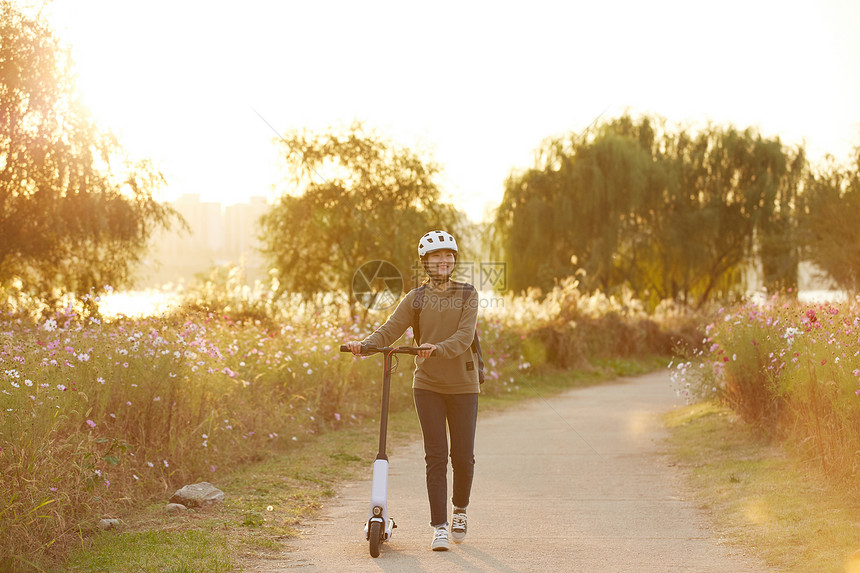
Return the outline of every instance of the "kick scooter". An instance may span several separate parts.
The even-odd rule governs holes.
[[[365,356],[377,353],[384,353],[382,397],[378,453],[372,467],[372,482],[370,506],[368,519],[365,526],[365,532],[369,545],[370,555],[375,558],[379,556],[381,544],[389,540],[396,525],[388,515],[387,498],[389,463],[386,453],[386,444],[389,401],[391,366],[392,356],[396,354],[408,354],[417,355],[418,347],[401,346],[399,347],[362,347],[361,355]],[[350,352],[346,345],[340,347],[340,352]]]

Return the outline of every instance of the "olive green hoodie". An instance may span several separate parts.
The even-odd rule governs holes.
[[[444,291],[435,290],[429,283],[425,286],[420,322],[421,343],[430,343],[437,346],[435,356],[425,359],[416,356],[413,388],[448,394],[480,393],[477,368],[477,357],[470,351],[476,328],[479,302],[476,289],[471,288],[468,297],[464,300],[462,290],[469,287],[464,283],[450,281]],[[414,319],[413,301],[417,290],[413,289],[402,299],[393,313],[382,326],[364,340],[362,344],[380,347],[389,346],[402,336]]]

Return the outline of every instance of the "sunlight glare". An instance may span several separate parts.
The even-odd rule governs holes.
[[[765,523],[771,520],[771,516],[769,510],[768,505],[763,499],[757,499],[750,501],[744,509],[744,515],[749,522],[758,525]]]
[[[140,318],[160,315],[179,305],[178,293],[156,290],[114,292],[102,297],[100,308],[102,315],[107,318],[117,318],[122,316]]]
[[[844,573],[860,573],[860,548],[849,557],[844,566]]]

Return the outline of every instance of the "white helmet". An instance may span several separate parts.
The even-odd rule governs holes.
[[[420,258],[431,252],[446,249],[451,250],[457,253],[458,249],[455,239],[451,234],[440,230],[435,230],[425,234],[419,241],[418,252]]]

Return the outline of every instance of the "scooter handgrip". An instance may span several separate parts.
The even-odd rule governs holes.
[[[413,355],[417,355],[420,348],[421,347],[409,347],[405,349],[404,349],[406,353]],[[431,352],[431,356],[436,356],[437,352],[436,348]]]
[[[369,354],[376,351],[376,346],[369,345],[362,347],[361,354],[364,355]],[[340,352],[351,352],[348,346],[344,345],[340,345]]]

